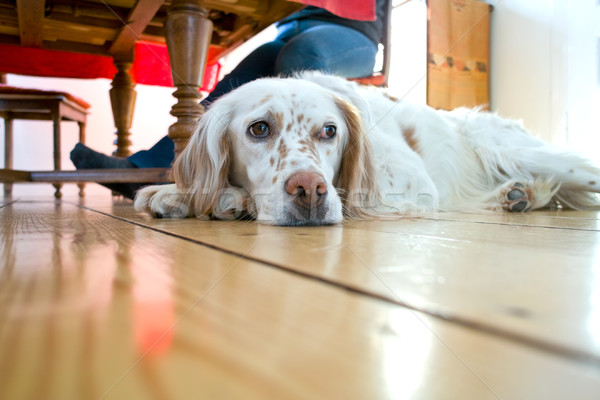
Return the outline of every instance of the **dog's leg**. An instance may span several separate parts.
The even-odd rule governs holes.
[[[146,212],[155,217],[160,218],[183,218],[191,215],[192,208],[188,205],[189,197],[185,191],[178,189],[175,184],[168,184],[164,185],[157,185],[145,187],[137,192],[134,204],[136,210],[142,212]]]
[[[554,148],[549,146],[543,146],[538,149],[523,149],[515,153],[520,156],[517,162],[520,167],[534,176],[543,179],[551,180],[561,186],[555,195],[560,203],[569,208],[582,209],[597,208],[600,204],[600,198],[595,193],[600,193],[600,169],[594,166],[587,160],[577,155],[568,152],[558,151]]]

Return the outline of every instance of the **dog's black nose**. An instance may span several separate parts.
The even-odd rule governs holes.
[[[324,202],[327,192],[327,185],[323,177],[317,173],[309,172],[300,172],[291,176],[288,180],[285,185],[286,192],[294,197],[294,201],[297,206],[304,208],[318,207]]]

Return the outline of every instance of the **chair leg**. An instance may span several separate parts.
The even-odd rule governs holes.
[[[5,152],[4,159],[5,163],[4,169],[13,169],[13,120],[10,116],[4,119],[5,125]],[[4,183],[3,186],[4,192],[4,196],[8,197],[12,195],[12,183]]]
[[[60,112],[53,112],[53,142],[54,150],[53,152],[54,170],[58,172],[61,168],[61,145],[60,126],[62,118]],[[57,183],[52,185],[56,188],[54,196],[56,198],[61,198],[62,196],[61,190],[62,184]]]
[[[85,132],[86,127],[86,123],[84,122],[78,122],[79,128],[79,142],[83,144],[85,144],[86,136],[86,130]],[[84,194],[85,187],[85,183],[80,183],[78,184],[79,190],[79,197],[84,197],[85,193]]]

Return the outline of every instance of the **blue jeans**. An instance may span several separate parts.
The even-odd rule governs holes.
[[[373,71],[378,46],[361,33],[351,28],[328,22],[307,19],[288,22],[278,27],[278,35],[274,41],[264,44],[256,49],[218,83],[215,88],[201,103],[205,107],[221,96],[246,83],[262,77],[285,76],[304,70],[318,70],[349,78],[369,76]],[[170,167],[174,157],[174,144],[168,137],[164,137],[150,149],[138,152],[127,159],[139,168]]]

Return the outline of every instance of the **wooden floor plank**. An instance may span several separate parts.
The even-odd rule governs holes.
[[[251,248],[248,255],[254,259],[379,296],[428,313],[528,342],[532,341],[551,350],[577,358],[591,358],[600,364],[600,325],[598,318],[600,283],[598,276],[600,231],[586,229],[555,229],[551,227],[499,223],[493,218],[487,223],[484,215],[474,221],[419,219],[393,221],[349,222],[342,226],[297,228],[264,226],[250,221],[159,220],[135,213],[129,204],[108,208],[89,204],[94,208],[157,229],[235,253],[240,249]],[[581,213],[583,220],[594,221],[595,214]],[[569,213],[568,220],[577,220],[577,213]]]
[[[1,266],[0,275],[0,398],[6,399],[36,398],[51,399],[179,399],[396,399],[405,398],[494,399],[524,398],[563,399],[596,399],[600,389],[600,368],[579,362],[362,295],[229,254],[61,202],[20,202],[0,209]],[[217,234],[223,226],[257,234],[259,239],[271,240],[285,230],[270,230],[267,238],[258,224],[196,224],[197,230],[213,226]],[[341,229],[290,230],[287,235],[328,237]],[[230,230],[239,252],[250,254],[261,240],[243,242]]]
[[[553,210],[555,211],[537,210],[535,212],[521,213],[489,213],[485,214],[479,213],[440,213],[431,219],[437,220],[473,222],[491,224],[493,223],[498,224],[528,226],[546,227],[562,229],[591,230],[600,231],[600,213],[596,211]]]

